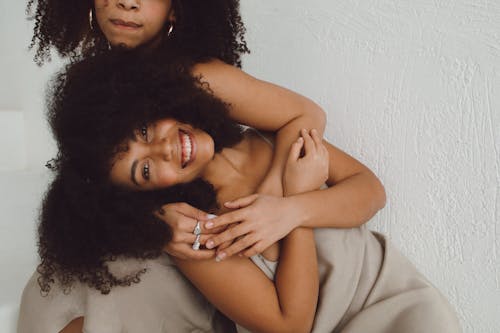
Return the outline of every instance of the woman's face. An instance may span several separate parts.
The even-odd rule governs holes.
[[[123,46],[129,48],[134,48],[140,45],[158,43],[168,28],[167,22],[175,20],[172,8],[172,0],[94,0],[95,12],[97,22],[105,36],[111,45],[116,46]]]
[[[172,119],[163,119],[135,131],[133,137],[126,142],[128,148],[125,152],[121,152],[113,159],[114,163],[110,173],[111,181],[117,185],[136,190],[150,190],[168,187],[176,184],[189,182],[200,176],[205,167],[212,159],[214,155],[214,142],[210,135],[187,124],[180,123]]]

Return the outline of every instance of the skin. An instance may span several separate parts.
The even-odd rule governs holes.
[[[175,18],[172,9],[170,0],[149,0],[145,1],[133,0],[94,0],[95,15],[98,25],[112,46],[120,46],[128,48],[133,48],[143,45],[156,45],[168,30],[169,26],[168,22],[174,22]]]
[[[249,259],[236,257],[218,263],[212,260],[195,261],[176,259],[176,265],[195,286],[221,311],[233,320],[253,331],[266,332],[310,332],[315,313],[319,285],[315,247],[312,230],[298,227],[283,239],[279,264],[274,282],[266,277]],[[249,132],[239,144],[198,163],[203,165],[198,175],[211,182],[218,190],[218,200],[227,200],[252,193],[261,181],[270,165],[273,154],[272,148],[259,135]],[[319,137],[315,134],[311,136],[307,134],[306,145],[303,140],[295,142],[290,151],[285,176],[289,183],[288,191],[306,191],[317,187],[328,173],[328,157]],[[127,142],[132,149],[114,158],[115,162],[123,164],[110,172],[120,180],[120,184],[133,190],[137,188],[130,178],[131,162],[146,156],[158,154],[158,142],[137,142],[141,139],[137,137]],[[186,125],[167,120],[151,126],[166,139],[172,137],[171,132],[179,127],[184,129]],[[304,181],[298,181],[300,169],[297,164],[322,171]],[[176,159],[160,165],[163,168],[178,172],[183,167]],[[197,137],[199,146],[211,145],[211,138],[200,133]],[[77,318],[77,322],[70,323],[63,333],[72,332],[68,329],[82,329],[82,318]],[[303,144],[307,152],[303,158],[299,157]],[[168,147],[171,143],[163,139],[162,145]],[[137,144],[143,146],[141,150],[133,149]],[[287,191],[288,196],[296,193]]]
[[[127,142],[127,153],[117,157],[110,172],[110,177],[114,183],[136,190],[150,190],[168,187],[181,183],[190,182],[199,176],[206,165],[214,156],[214,142],[208,134],[187,124],[183,124],[171,119],[165,119],[135,131],[133,140]],[[189,144],[192,148],[188,158],[188,152],[183,151],[183,141],[188,137]]]
[[[310,100],[291,91],[264,81],[259,80],[236,68],[216,59],[198,64],[192,69],[193,75],[202,77],[209,85],[212,92],[230,105],[230,116],[238,122],[263,131],[270,131],[276,133],[275,153],[267,173],[255,191],[259,193],[283,196],[282,184],[283,170],[290,145],[296,140],[301,128],[316,128],[321,136],[325,125],[325,116],[320,107]],[[166,38],[166,32],[170,26],[170,22],[175,22],[175,16],[169,0],[150,0],[146,1],[130,0],[95,0],[95,14],[97,23],[112,46],[139,47],[154,47],[162,38]],[[174,203],[165,206],[163,218],[176,234],[186,235],[188,229],[192,231],[198,220],[207,221],[206,213],[183,203]],[[215,258],[215,250],[193,251],[186,237],[175,237],[184,241],[171,242],[165,246],[165,251],[171,255],[181,258],[200,259]],[[138,23],[140,28],[120,27],[110,21],[116,19]],[[203,241],[207,235],[221,230],[216,228],[204,229]],[[277,239],[266,239],[265,243],[273,243]],[[222,246],[228,247],[229,242]]]

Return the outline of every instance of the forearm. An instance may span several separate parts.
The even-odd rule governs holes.
[[[319,282],[316,253],[313,233],[311,229],[297,228],[282,240],[282,244],[279,267],[276,274],[275,281],[282,316],[284,325],[283,331],[294,332],[310,332],[316,310]]]
[[[354,175],[326,189],[307,192],[291,196],[286,199],[291,201],[291,205],[296,211],[297,218],[294,222],[297,224],[293,227],[310,227],[319,228],[323,227],[342,228],[350,228],[359,226],[365,223],[376,214],[377,211],[384,207],[385,203],[385,191],[383,186],[374,174],[367,170]]]
[[[174,258],[177,266],[188,278],[207,298],[214,305],[227,316],[236,322],[252,331],[259,332],[309,332],[315,315],[318,292],[318,277],[316,253],[312,230],[307,228],[296,228],[283,241],[281,256],[274,281],[268,279],[256,265],[246,258],[234,257],[217,263],[213,260],[197,261],[187,261]]]

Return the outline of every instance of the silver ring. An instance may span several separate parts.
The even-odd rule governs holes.
[[[200,235],[202,230],[201,231],[201,226],[200,221],[197,221],[196,225],[193,231],[193,234],[197,236]]]
[[[192,248],[193,250],[198,251],[200,247],[201,243],[200,245],[200,241],[201,235],[199,234],[197,234],[195,240],[192,246]]]

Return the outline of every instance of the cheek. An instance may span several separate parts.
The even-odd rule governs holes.
[[[101,9],[108,6],[109,5],[109,1],[107,0],[95,0],[94,3],[94,7],[96,10]]]
[[[167,24],[168,18],[167,14],[169,10],[163,6],[151,6],[146,10],[143,11],[143,16],[148,23],[150,30],[157,32],[164,28]]]
[[[172,186],[180,182],[182,182],[182,179],[179,179],[178,175],[170,168],[162,168],[162,169],[158,171],[157,176],[156,187],[158,187],[162,188]]]

